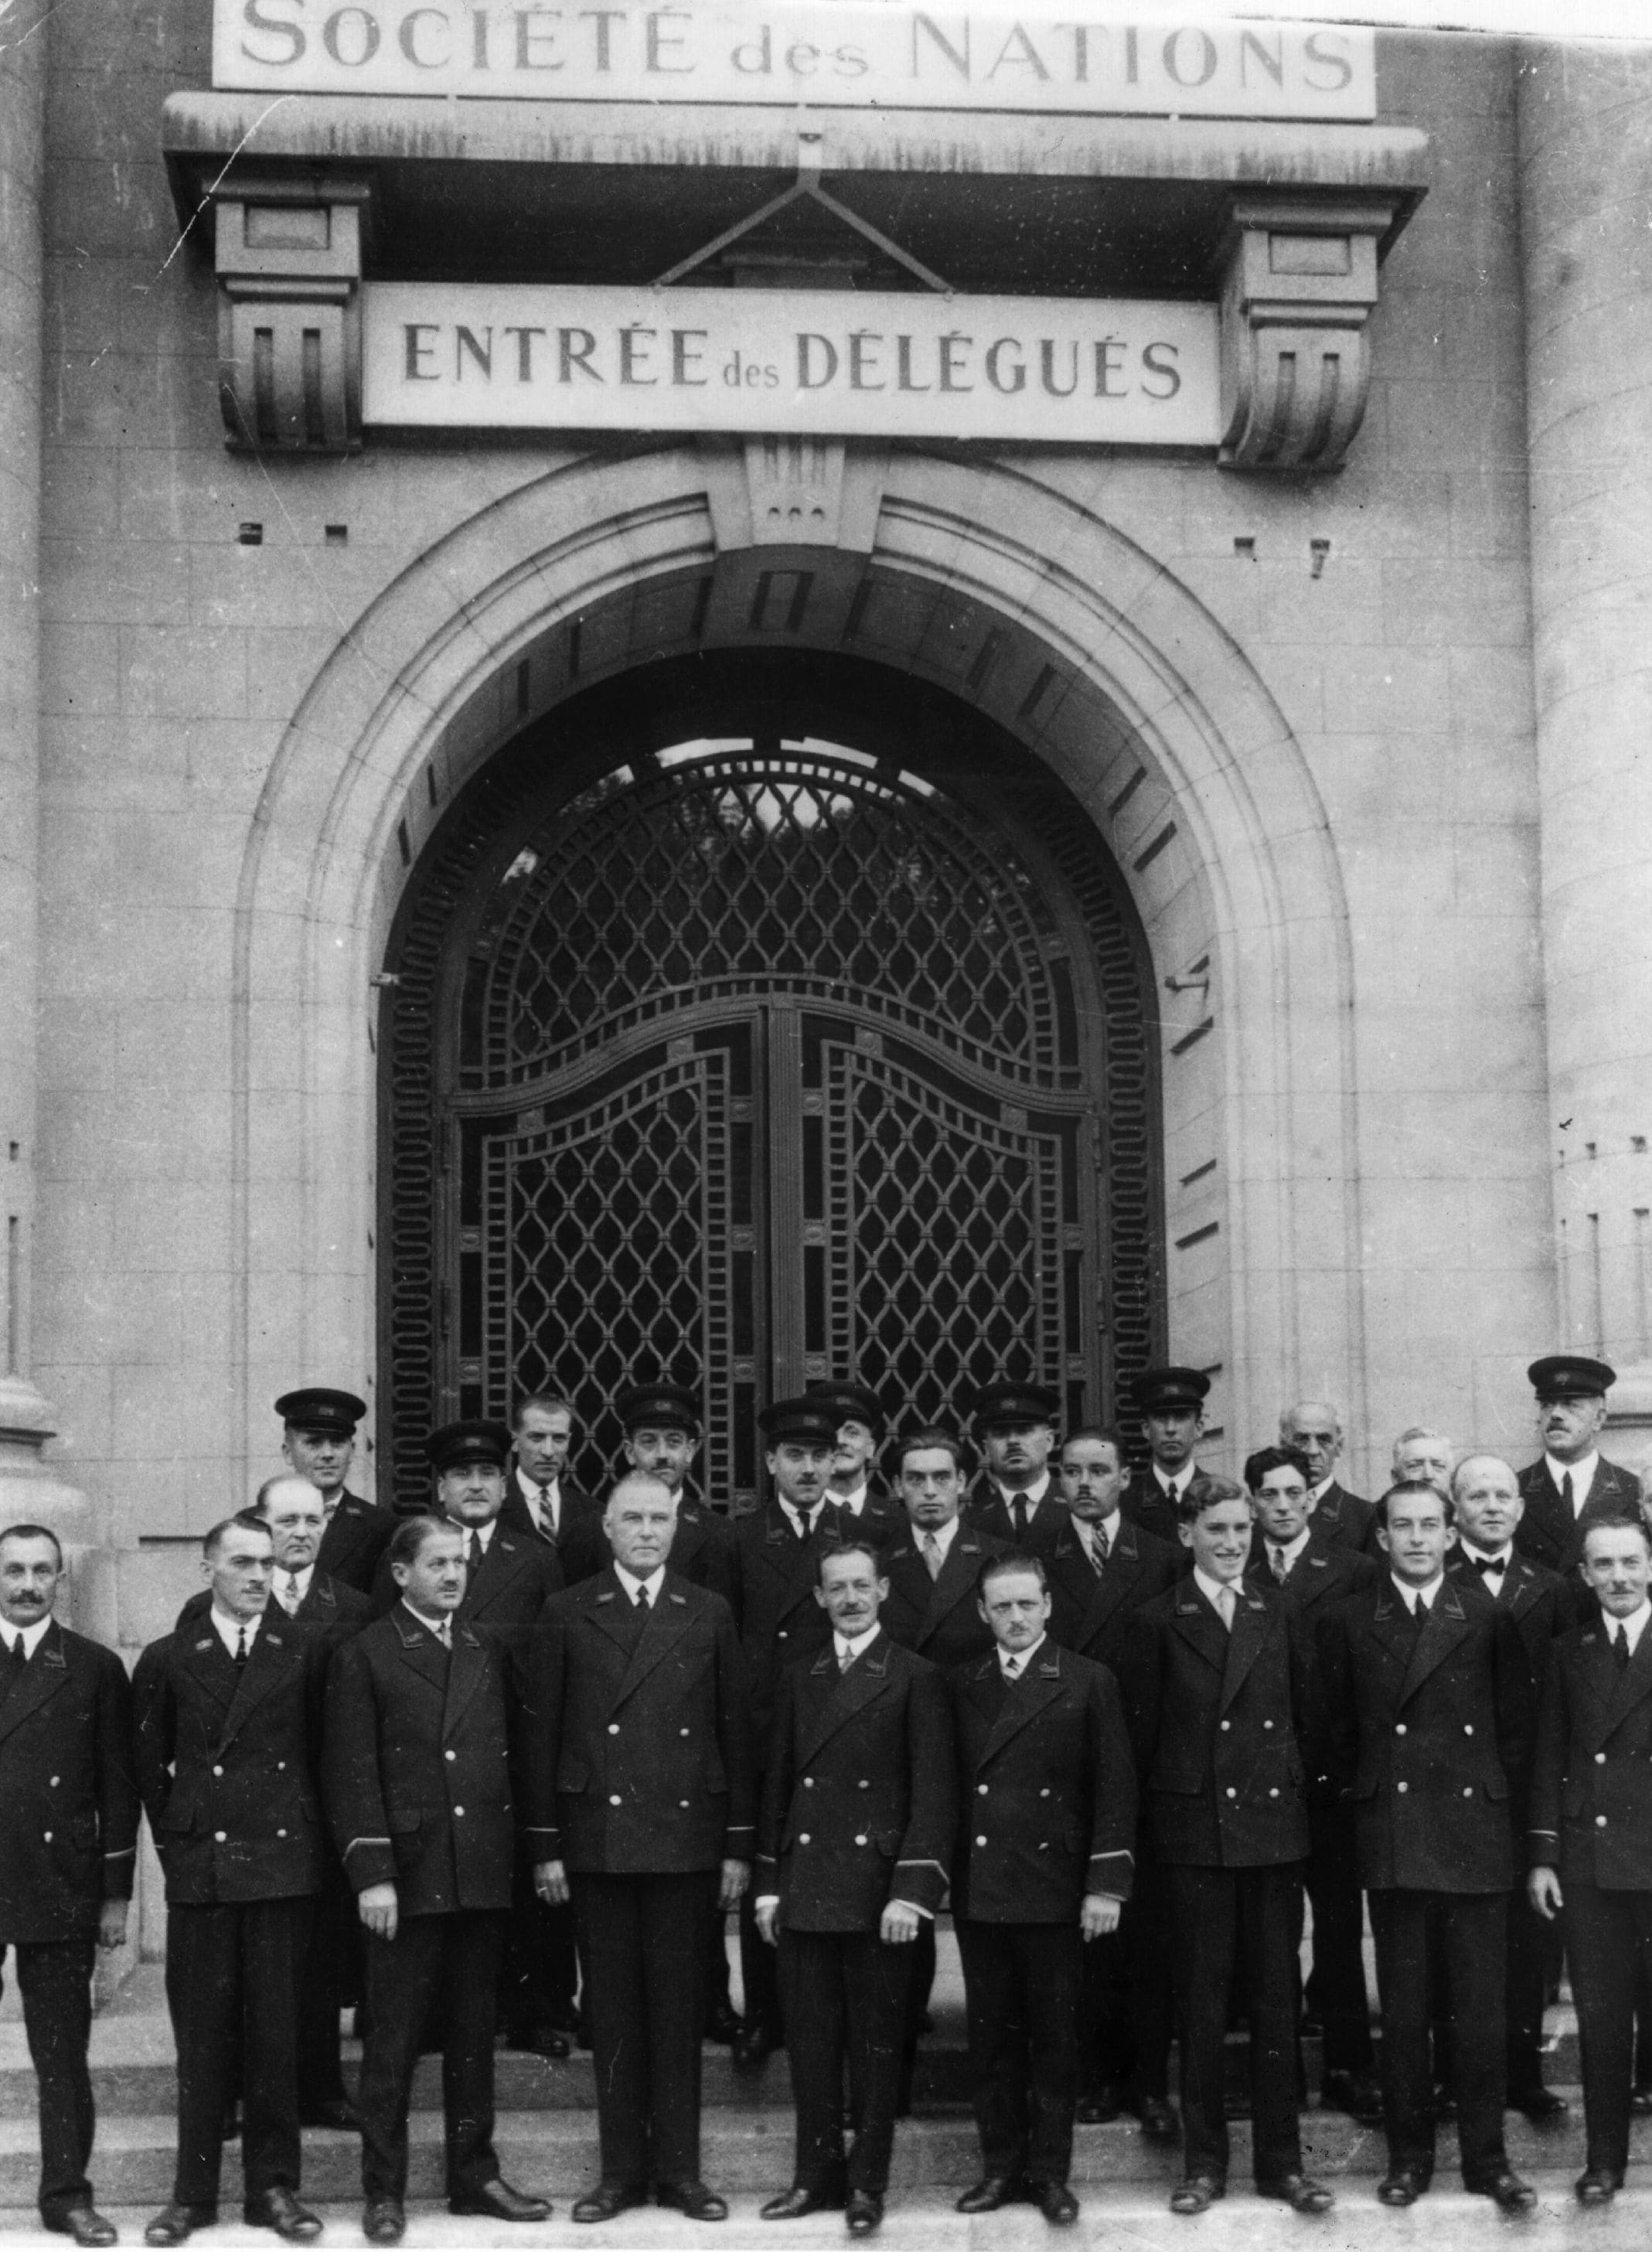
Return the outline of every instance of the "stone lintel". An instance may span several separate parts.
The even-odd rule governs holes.
[[[361,320],[359,291],[370,188],[358,178],[262,175],[246,170],[214,191],[215,262],[219,285],[219,388],[228,442],[233,448],[286,454],[349,452],[361,443]]]

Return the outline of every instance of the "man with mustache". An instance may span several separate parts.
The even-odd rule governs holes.
[[[1607,1421],[1607,1394],[1615,1380],[1615,1371],[1604,1361],[1581,1355],[1558,1353],[1534,1360],[1527,1372],[1536,1396],[1543,1456],[1520,1472],[1518,1484],[1525,1511],[1514,1537],[1516,1547],[1536,1562],[1570,1574],[1580,1558],[1584,1527],[1596,1517],[1639,1513],[1640,1485],[1633,1473],[1600,1455],[1597,1443]]]

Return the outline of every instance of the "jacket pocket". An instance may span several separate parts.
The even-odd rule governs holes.
[[[406,1835],[418,1831],[422,1825],[422,1811],[418,1809],[392,1809],[386,1813],[387,1827],[392,1836]]]

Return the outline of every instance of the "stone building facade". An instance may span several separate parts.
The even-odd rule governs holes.
[[[957,1227],[1048,1166],[1046,1233],[1011,1212],[975,1264],[1017,1259],[1046,1371],[1094,1414],[1149,1351],[1212,1370],[1213,1459],[1263,1442],[1283,1401],[1327,1393],[1345,1407],[1352,1480],[1370,1491],[1397,1429],[1417,1420],[1529,1459],[1528,1359],[1565,1343],[1620,1366],[1618,1455],[1638,1459],[1652,1411],[1649,897],[1652,287],[1644,184],[1652,80],[1647,52],[1379,33],[1374,120],[1035,115],[466,98],[215,87],[210,0],[53,11],[25,0],[0,40],[0,949],[6,1225],[5,1502],[70,1533],[80,1616],[128,1645],[165,1620],[196,1536],[269,1468],[276,1392],[303,1380],[361,1388],[375,1406],[362,1483],[409,1491],[423,1423],[566,1367],[581,1251],[558,1234],[580,1140],[682,1184],[635,1118],[647,1077],[667,1141],[704,1135],[719,1071],[729,1181],[763,1176],[756,1206],[706,1216],[749,1318],[723,1342],[725,1408],[822,1370],[954,1287],[856,1277],[836,1257],[831,1076],[861,1071],[844,1117],[920,1116],[890,1170],[906,1224]],[[356,325],[373,285],[653,282],[637,233],[712,258],[722,283],[907,288],[964,270],[1038,294],[1217,307],[1223,392],[1210,441],[1171,445],[751,429],[386,428],[363,410]],[[711,825],[841,823],[845,854],[907,851],[1050,990],[1047,1069],[914,980],[872,1005],[818,898],[774,906],[810,934],[785,994],[761,988],[768,960],[672,970],[666,933],[642,983],[698,996],[675,1026],[613,970],[601,1056],[550,1021],[589,962],[536,938],[574,881],[557,840],[602,832],[632,868],[692,768]],[[509,1116],[513,1032],[492,1009],[526,1008],[563,1075]],[[610,1200],[595,1242],[647,1276],[653,1215]],[[962,1207],[923,1204],[960,1133],[981,1167]],[[580,928],[614,957],[614,900],[580,860]],[[512,930],[539,963],[540,998],[488,969]],[[536,1201],[540,1282],[519,1271],[521,1218]],[[819,198],[742,234],[743,219],[812,183]],[[361,9],[328,17],[347,55],[365,50]],[[932,950],[954,943],[911,877]],[[701,1091],[672,1126],[670,1074]]]

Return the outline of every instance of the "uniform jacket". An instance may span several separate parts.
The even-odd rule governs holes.
[[[760,1761],[766,1754],[781,1676],[796,1660],[814,1656],[831,1640],[829,1618],[816,1598],[817,1558],[838,1544],[838,1512],[829,1504],[822,1508],[810,1539],[801,1542],[778,1504],[772,1501],[766,1508],[740,1519],[735,1528],[740,1595],[736,1609],[751,1697],[753,1748]]]
[[[324,1638],[273,1608],[267,1609],[244,1667],[237,1668],[209,1617],[201,1616],[149,1646],[139,1658],[133,1682],[138,1783],[162,1863],[169,1903],[198,1905],[304,1896],[320,1889],[325,1864],[323,1818],[315,1768],[329,1651]]]
[[[1121,1507],[1128,1517],[1141,1528],[1179,1554],[1183,1554],[1175,1511],[1150,1463],[1134,1479],[1122,1498]]]
[[[514,1461],[506,1474],[506,1495],[499,1522],[524,1537],[542,1542],[562,1557],[565,1580],[567,1576],[566,1551],[575,1526],[593,1519],[600,1520],[602,1503],[564,1478],[559,1481],[559,1529],[554,1538],[540,1529],[532,1519]]]
[[[502,1518],[496,1520],[478,1571],[469,1580],[456,1616],[473,1624],[514,1633],[542,1623],[548,1600],[565,1584],[557,1547],[534,1534],[506,1527]],[[379,1616],[387,1613],[400,1601],[400,1592],[386,1560],[381,1559],[375,1578],[373,1602]],[[452,1528],[468,1540],[469,1529],[455,1522]]]
[[[1100,1892],[1127,1899],[1131,1890],[1137,1813],[1135,1775],[1119,1691],[1109,1670],[1061,1648],[1046,1637],[1017,1683],[1005,1683],[996,1649],[954,1670],[951,1676],[959,1774],[958,1825],[953,1869],[954,1913],[982,1922],[1076,1923],[1084,1895]]]
[[[754,1847],[755,1784],[746,1671],[732,1614],[724,1600],[667,1570],[657,1602],[640,1616],[611,1567],[557,1595],[532,1656],[534,1693],[532,1824],[548,1833],[548,1844],[533,1857],[562,1859],[572,1871],[598,1873],[672,1873],[716,1868],[725,1858],[750,1861]]]
[[[323,1574],[318,1565],[312,1572],[310,1584],[295,1615],[298,1623],[322,1630],[330,1637],[330,1646],[364,1625],[375,1615],[372,1599],[349,1584]],[[212,1601],[210,1591],[203,1588],[189,1598],[180,1610],[176,1625],[179,1630],[207,1616]],[[269,1616],[279,1618],[286,1614],[272,1595]]]
[[[992,1644],[992,1634],[980,1616],[977,1602],[977,1575],[987,1558],[1007,1551],[1008,1545],[977,1529],[968,1519],[961,1519],[938,1577],[932,1581],[912,1523],[883,1553],[883,1567],[891,1588],[880,1615],[881,1623],[892,1639],[945,1669],[985,1652]]]
[[[102,1900],[130,1898],[133,1888],[139,1807],[135,1767],[130,1691],[125,1669],[115,1654],[52,1622],[0,1706],[0,1947],[89,1937],[95,1933]]]
[[[1579,1622],[1586,1608],[1593,1608],[1583,1589],[1573,1581],[1521,1555],[1517,1548],[1494,1602],[1498,1611],[1507,1614],[1518,1629],[1535,1689],[1540,1689],[1546,1674],[1550,1647],[1557,1637]],[[1446,1566],[1447,1579],[1489,1595],[1482,1575],[1460,1548],[1451,1550]]]
[[[1045,1558],[1067,1524],[1069,1514],[1053,1473],[1024,1536],[1015,1533],[1009,1504],[992,1478],[982,1476],[970,1490],[962,1513],[975,1526],[1008,1547]]]
[[[937,1912],[945,1894],[954,1822],[955,1771],[950,1701],[944,1675],[880,1634],[844,1673],[831,1647],[783,1669],[767,1755],[753,1892],[779,1894],[786,1929],[825,1932],[872,1932],[891,1898]]]
[[[1231,1633],[1190,1574],[1138,1610],[1128,1634],[1121,1676],[1150,1838],[1159,1859],[1168,1865],[1254,1866],[1297,1862],[1309,1852],[1306,1740],[1314,1724],[1316,1680],[1311,1636],[1295,1604],[1273,1587],[1241,1584]]]
[[[1619,1671],[1604,1624],[1593,1618],[1567,1630],[1552,1646],[1543,1692],[1531,1793],[1529,1845],[1531,1863],[1558,1867],[1563,1885],[1572,1879],[1608,1889],[1652,1892],[1652,1631],[1644,1632],[1627,1669]]]
[[[509,1655],[486,1630],[456,1620],[449,1652],[399,1600],[396,1608],[343,1645],[334,1660],[327,1694],[323,1782],[330,1827],[352,1888],[393,1882],[403,1916],[505,1908],[510,1905],[517,1818],[511,1754],[520,1720]]]
[[[394,1511],[373,1505],[347,1491],[342,1493],[330,1515],[316,1558],[316,1570],[365,1594],[372,1590],[375,1571],[399,1520]]]
[[[670,1572],[722,1597],[739,1618],[739,1578],[734,1524],[703,1502],[679,1498],[677,1528],[669,1560]],[[580,1519],[569,1528],[561,1550],[565,1579],[569,1586],[599,1574],[612,1563],[612,1550],[599,1512]]]
[[[1376,1516],[1373,1503],[1350,1491],[1333,1478],[1316,1505],[1310,1523],[1324,1530],[1331,1540],[1356,1549],[1369,1549]]]
[[[1044,1557],[1052,1602],[1050,1632],[1055,1640],[1090,1659],[1117,1668],[1130,1621],[1142,1604],[1170,1588],[1179,1575],[1178,1560],[1186,1551],[1170,1547],[1118,1512],[1109,1522],[1109,1552],[1105,1571],[1098,1576],[1071,1519]]]
[[[829,1504],[836,1511],[839,1539],[869,1541],[881,1550],[905,1530],[907,1520],[904,1505],[877,1479],[869,1479],[864,1504],[858,1517],[833,1497]]]
[[[1316,1637],[1320,1622],[1328,1610],[1363,1588],[1375,1585],[1380,1575],[1377,1564],[1332,1531],[1320,1526],[1318,1511],[1309,1521],[1309,1540],[1288,1575],[1283,1590],[1299,1606],[1311,1634]],[[1315,1727],[1304,1740],[1303,1748],[1309,1769],[1309,1803],[1317,1809],[1341,1804],[1341,1787],[1330,1771],[1328,1741],[1322,1727]],[[1246,1579],[1269,1588],[1276,1586],[1267,1558],[1266,1542],[1259,1528],[1254,1539]]]
[[[1482,1893],[1506,1889],[1513,1881],[1510,1787],[1529,1757],[1533,1714],[1532,1685],[1518,1628],[1482,1591],[1447,1578],[1418,1637],[1390,1573],[1328,1614],[1320,1633],[1332,1769],[1353,1809],[1361,1879],[1365,1887]]]
[[[1641,1516],[1640,1483],[1632,1472],[1601,1457],[1582,1512],[1575,1519],[1550,1476],[1544,1457],[1520,1470],[1517,1482],[1525,1507],[1514,1535],[1514,1547],[1533,1561],[1569,1574],[1580,1558],[1582,1533],[1588,1523],[1600,1517],[1626,1513]]]

